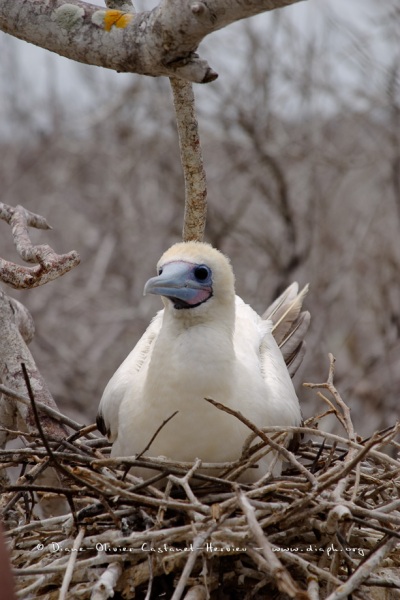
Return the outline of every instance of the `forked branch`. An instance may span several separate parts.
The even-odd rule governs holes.
[[[5,221],[11,226],[14,243],[18,253],[25,262],[37,264],[35,267],[25,267],[0,258],[0,280],[16,289],[33,288],[44,284],[61,276],[80,263],[79,253],[73,251],[58,256],[49,245],[32,245],[27,228],[32,227],[39,229],[51,229],[44,217],[33,213],[21,206],[13,207],[0,203],[0,218]]]

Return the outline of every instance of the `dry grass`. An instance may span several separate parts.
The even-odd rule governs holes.
[[[304,433],[304,440],[296,454],[284,451],[290,467],[280,478],[266,477],[254,486],[238,485],[234,480],[243,465],[255,460],[257,455],[246,453],[236,465],[220,465],[221,477],[209,476],[211,465],[174,463],[148,458],[118,460],[109,458],[109,447],[92,433],[94,427],[80,428],[66,440],[44,442],[39,434],[22,450],[0,450],[0,460],[2,468],[17,467],[22,471],[15,484],[5,483],[1,504],[10,542],[19,598],[93,598],[121,598],[216,599],[301,598],[338,600],[342,598],[400,598],[400,464],[396,439],[398,425],[363,440],[355,434],[349,410],[333,385],[333,357],[328,382],[312,386],[342,424],[345,432],[342,437],[318,430],[322,415],[307,422],[304,427],[289,430]],[[126,469],[137,465],[154,469],[154,478],[143,483]],[[53,485],[41,484],[41,475],[48,466],[56,467],[59,477]],[[264,446],[271,439],[273,447],[285,434],[277,428],[264,429]],[[40,518],[40,512],[66,503],[68,514]],[[168,482],[162,491],[153,485],[160,477]]]

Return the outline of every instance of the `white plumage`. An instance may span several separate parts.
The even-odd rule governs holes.
[[[262,318],[235,294],[233,272],[228,259],[210,245],[198,242],[177,243],[164,253],[158,264],[158,275],[147,282],[144,293],[161,294],[165,309],[157,314],[138,343],[108,383],[100,403],[97,426],[113,441],[112,456],[134,456],[144,449],[159,426],[174,412],[179,411],[157,435],[147,453],[152,456],[163,455],[172,460],[192,461],[199,457],[205,462],[224,462],[239,459],[243,444],[250,432],[238,419],[219,410],[203,399],[209,397],[240,412],[260,428],[273,425],[287,426],[301,424],[301,415],[298,400],[284,359],[278,344],[286,342],[286,360],[295,369],[304,349],[303,336],[308,327],[309,314],[300,312],[304,292],[297,296],[297,284],[293,284],[270,308]],[[242,480],[253,481],[261,477],[268,469],[271,459],[270,453],[259,462],[259,469],[249,469]],[[272,332],[276,328],[277,343]]]

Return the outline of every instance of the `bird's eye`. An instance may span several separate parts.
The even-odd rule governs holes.
[[[160,276],[162,274],[163,270],[163,269],[161,266],[158,270],[158,276]]]
[[[211,274],[211,270],[205,265],[200,265],[195,268],[194,273],[195,276],[197,280],[201,281],[205,281]]]

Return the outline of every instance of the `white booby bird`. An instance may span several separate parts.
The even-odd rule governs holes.
[[[262,317],[235,295],[234,276],[229,260],[220,252],[208,244],[199,242],[176,243],[163,254],[157,266],[158,275],[147,281],[143,294],[156,294],[162,297],[164,308],[157,314],[140,340],[110,380],[101,399],[97,419],[98,429],[113,441],[112,456],[135,456],[147,446],[155,431],[174,412],[179,411],[158,433],[147,452],[151,456],[163,455],[172,460],[214,462],[232,461],[240,457],[243,444],[251,431],[235,417],[219,410],[203,399],[209,397],[240,412],[260,428],[273,425],[288,426],[301,424],[301,411],[288,369],[295,370],[304,352],[303,336],[309,325],[309,313],[299,313],[306,290],[297,295],[297,284],[292,284]],[[259,462],[259,469],[249,469],[241,480],[250,482],[259,479],[268,469],[271,459],[270,453]],[[282,344],[288,368],[278,344]]]

